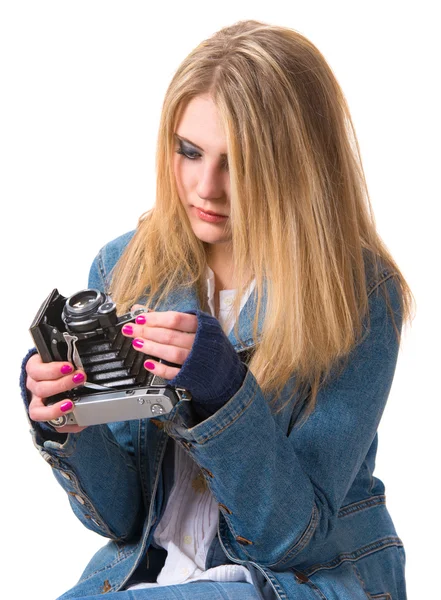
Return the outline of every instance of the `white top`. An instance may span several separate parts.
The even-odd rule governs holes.
[[[243,565],[229,564],[205,570],[205,564],[209,547],[216,534],[218,521],[218,503],[212,495],[198,466],[179,444],[170,439],[169,443],[175,443],[175,480],[162,518],[154,534],[154,543],[168,551],[164,566],[158,575],[156,583],[142,583],[131,586],[127,589],[137,589],[186,583],[198,580],[207,580],[223,582],[240,581],[253,582],[249,572]],[[231,310],[237,290],[221,290],[220,295],[218,320],[227,336],[234,325],[234,316]],[[214,299],[215,283],[213,271],[208,267],[207,276],[207,294],[210,311],[214,316]],[[240,308],[242,309],[255,287],[255,281],[253,281],[242,298]]]

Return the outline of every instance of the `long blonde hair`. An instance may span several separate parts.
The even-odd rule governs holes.
[[[135,234],[115,269],[110,291],[121,310],[126,310],[148,289],[151,309],[177,286],[195,286],[202,306],[205,302],[206,245],[195,237],[178,195],[173,169],[174,134],[184,109],[193,97],[209,93],[216,105],[226,134],[231,188],[232,254],[238,292],[234,309],[238,315],[241,296],[251,278],[256,278],[257,310],[252,328],[256,346],[249,366],[263,392],[277,396],[295,372],[298,391],[300,385],[309,390],[307,415],[312,411],[321,382],[338,359],[347,355],[359,339],[368,307],[363,254],[367,249],[393,269],[401,294],[403,322],[411,319],[412,293],[376,230],[355,131],[344,95],[324,57],[314,45],[295,30],[250,20],[224,28],[195,48],[179,67],[166,91],[158,137],[156,206],[141,217]],[[258,340],[258,318],[264,307],[264,320]]]

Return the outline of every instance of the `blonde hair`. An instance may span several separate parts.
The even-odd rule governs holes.
[[[312,411],[320,385],[338,359],[347,356],[361,335],[363,318],[369,313],[363,254],[368,250],[391,268],[400,290],[403,323],[411,318],[412,294],[402,274],[376,231],[357,140],[346,100],[334,75],[320,51],[297,31],[252,20],[237,23],[219,31],[196,47],[178,68],[166,92],[160,123],[157,150],[157,183],[155,207],[141,217],[136,232],[116,267],[110,290],[121,311],[126,309],[148,290],[151,309],[177,286],[196,286],[201,306],[205,306],[206,246],[195,236],[178,195],[173,169],[175,129],[188,102],[198,95],[209,94],[216,105],[226,134],[231,191],[231,216],[233,264],[238,290],[234,309],[238,315],[242,293],[252,278],[256,279],[257,308],[252,331],[257,342],[259,313],[264,310],[262,332],[249,366],[263,392],[277,396],[295,372],[296,390],[309,390],[307,415]]]

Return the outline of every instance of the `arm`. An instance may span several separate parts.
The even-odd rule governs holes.
[[[143,509],[142,495],[136,465],[129,423],[125,422],[89,427],[78,433],[67,434],[55,431],[48,425],[43,422],[32,421],[28,416],[34,443],[42,456],[52,467],[57,480],[66,491],[74,513],[86,527],[107,537],[119,539],[126,539],[135,535],[142,522],[139,515]],[[93,263],[89,277],[89,287],[104,289],[104,282],[100,254]],[[26,386],[26,364],[32,353],[30,351],[22,364],[21,385],[23,400],[28,411],[31,398]]]
[[[365,338],[351,353],[344,370],[326,384],[318,394],[316,409],[303,426],[287,432],[272,414],[268,403],[252,374],[248,371],[239,391],[211,417],[201,422],[196,421],[188,403],[177,407],[169,434],[183,444],[206,474],[206,479],[221,508],[221,536],[224,544],[237,559],[254,561],[277,569],[294,565],[297,556],[322,543],[333,529],[339,509],[373,441],[390,389],[397,359],[398,345],[392,320],[381,291],[381,286],[387,286],[391,304],[398,326],[401,327],[399,294],[393,277],[389,277],[373,290],[369,298],[370,328]]]

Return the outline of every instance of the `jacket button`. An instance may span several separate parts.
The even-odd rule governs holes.
[[[218,506],[226,512],[231,515],[232,513],[232,511],[225,505],[221,503],[219,503]]]
[[[60,473],[65,479],[70,480],[71,480],[71,476],[67,473],[64,471],[60,470]]]
[[[76,492],[69,492],[69,495],[73,496],[80,504],[84,505],[85,503],[85,501],[80,495],[75,493]]]
[[[236,539],[237,542],[242,545],[253,545],[253,542],[241,536],[237,536]]]
[[[106,593],[110,591],[111,590],[111,586],[108,580],[105,580],[102,588],[103,592],[101,593]]]
[[[201,467],[201,471],[205,474],[211,478],[214,478],[214,475],[207,469],[203,467]]]
[[[309,578],[303,573],[296,571],[294,571],[297,582],[303,584],[308,582],[309,580]]]

